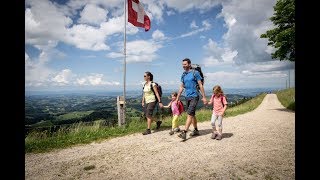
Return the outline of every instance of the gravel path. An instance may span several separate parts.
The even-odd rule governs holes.
[[[139,133],[104,141],[99,143],[93,143],[47,153],[35,154],[29,153],[25,155],[25,179],[95,179],[140,179],[180,179],[291,179],[295,179],[295,113],[284,108],[280,103],[275,94],[267,94],[260,106],[251,112],[233,117],[225,118],[223,122],[223,140],[211,140],[211,126],[209,121],[197,124],[201,135],[191,138],[187,135],[188,139],[184,142],[175,134],[171,136],[168,134],[169,130],[158,131],[146,136]]]

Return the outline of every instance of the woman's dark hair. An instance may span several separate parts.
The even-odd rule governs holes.
[[[144,73],[148,74],[146,75],[150,77],[150,81],[153,81],[153,74],[150,72],[148,71]]]

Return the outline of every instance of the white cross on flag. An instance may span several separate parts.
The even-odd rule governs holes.
[[[139,0],[128,0],[128,22],[129,22],[135,26],[140,27],[146,28],[145,29],[145,31],[148,31],[150,28],[151,22],[149,18],[146,14],[143,7],[140,3]]]

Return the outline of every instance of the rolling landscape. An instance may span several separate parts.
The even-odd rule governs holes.
[[[79,92],[51,93],[45,92],[47,93],[26,93],[25,100],[25,130],[26,134],[32,130],[36,129],[41,131],[44,130],[56,131],[61,126],[67,126],[79,122],[92,123],[95,121],[104,121],[105,126],[113,126],[118,124],[116,99],[117,95],[122,95],[121,92]],[[243,102],[260,93],[273,91],[271,89],[230,89],[225,92],[230,107]],[[141,92],[137,91],[129,91],[126,99],[127,103],[126,114],[128,118],[143,118],[143,110],[141,104]],[[162,100],[164,104],[168,104],[170,101],[170,92],[163,92]],[[155,114],[161,113],[162,116],[170,116],[171,110],[167,109],[160,110],[155,110]],[[198,108],[204,108],[208,109],[212,107],[203,106],[202,102],[200,100]],[[209,100],[211,93],[210,91],[206,93]]]

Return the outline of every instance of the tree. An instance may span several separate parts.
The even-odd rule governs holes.
[[[260,38],[268,38],[268,46],[273,46],[277,50],[271,54],[272,59],[280,58],[278,59],[283,60],[295,61],[295,0],[278,0],[274,7],[274,11],[275,11],[273,15],[270,19],[276,27],[275,29],[269,30],[264,34],[261,34]]]

